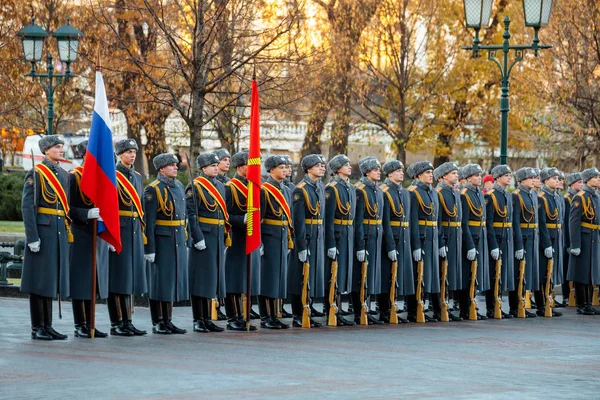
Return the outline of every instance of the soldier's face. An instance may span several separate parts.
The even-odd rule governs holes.
[[[287,166],[285,165],[280,165],[276,167],[272,169],[271,168],[270,174],[272,178],[278,181],[280,181],[286,177],[286,172]]]
[[[172,178],[176,178],[178,169],[177,167],[177,163],[172,163],[160,169],[159,172],[165,176]]]
[[[226,173],[230,168],[230,159],[231,158],[227,157],[223,159],[218,163],[218,170],[222,172],[222,173]]]
[[[292,176],[292,165],[286,165],[286,177],[288,178]]]
[[[350,163],[348,161],[347,163],[342,166],[342,167],[338,169],[338,174],[342,176],[347,178],[347,177],[351,176],[352,172],[352,167]]]
[[[404,178],[404,173],[403,169],[398,169],[389,174],[388,176],[391,181],[398,184],[403,182]]]
[[[542,183],[539,176],[533,178],[533,187],[537,188],[541,188],[542,184]]]
[[[64,149],[62,144],[58,144],[46,150],[45,154],[47,158],[51,161],[56,162],[60,161],[64,156]]]
[[[307,171],[309,175],[315,178],[320,178],[324,176],[326,168],[324,163],[318,163],[312,167]]]
[[[443,179],[445,183],[451,186],[454,186],[458,181],[458,171],[454,170],[456,171],[452,171],[444,176]]]
[[[496,179],[496,182],[500,185],[504,187],[508,186],[510,184],[511,176],[510,174],[506,174]]]
[[[377,168],[367,172],[366,177],[371,180],[376,182],[380,181],[381,177],[381,172],[380,168]]]
[[[520,184],[529,189],[533,189],[535,184],[534,178],[528,178],[520,182]]]
[[[596,176],[588,180],[587,184],[589,187],[596,188],[600,185],[600,177]]]
[[[581,180],[579,180],[571,185],[571,188],[576,191],[580,191],[582,189],[583,185],[583,181]]]
[[[248,166],[246,165],[242,165],[244,166],[237,167],[236,170],[239,175],[243,177],[245,177],[247,176],[247,172]]]
[[[213,178],[217,176],[219,172],[219,169],[220,163],[214,163],[202,168],[202,172],[207,176]]]
[[[121,161],[122,164],[129,167],[134,164],[136,158],[137,152],[135,149],[130,149],[120,154],[119,157]]]
[[[549,188],[553,190],[557,189],[559,186],[559,178],[556,176],[550,178],[545,181],[545,185]]]
[[[481,186],[482,182],[482,178],[481,174],[476,174],[466,179],[472,185],[477,187]]]
[[[422,181],[423,183],[428,184],[432,184],[433,182],[433,170],[427,170],[418,176],[418,179]]]

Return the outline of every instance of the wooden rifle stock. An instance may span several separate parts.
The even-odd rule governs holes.
[[[552,283],[553,262],[553,258],[549,258],[547,262],[547,271],[545,291],[544,295],[546,300],[545,305],[545,312],[544,317],[552,317],[552,310],[553,300],[551,295],[552,293],[551,287]]]
[[[525,309],[532,308],[531,301],[531,292],[530,290],[526,290],[525,295]]]
[[[331,269],[331,278],[329,290],[329,300],[328,323],[329,326],[337,326],[337,316],[336,316],[338,309],[336,299],[336,290],[337,282],[338,264],[337,257],[333,262],[332,260]]]
[[[368,257],[365,253],[365,259],[362,263],[361,268],[361,276],[360,299],[361,307],[360,318],[360,325],[368,325],[367,311],[366,296],[367,274],[368,264]]]
[[[494,312],[494,319],[502,319],[502,301],[500,297],[501,292],[500,287],[501,273],[502,263],[501,254],[498,260],[496,260],[495,267],[496,268],[495,273],[494,297],[495,301]]]
[[[448,288],[447,286],[448,280],[447,280],[448,262],[446,257],[442,262],[441,267],[441,291],[440,295],[441,299],[441,310],[440,314],[441,322],[449,322],[448,307]]]
[[[575,293],[574,285],[573,281],[569,281],[569,287],[568,306],[570,307],[574,307],[576,306]],[[565,295],[566,294],[563,294],[563,299]]]
[[[417,264],[417,277],[416,298],[417,302],[416,319],[418,323],[425,323],[424,306],[423,297],[423,293],[422,289],[424,284],[423,279],[423,275],[424,263],[422,259]]]
[[[471,276],[469,296],[470,296],[469,320],[477,321],[477,312],[476,289],[476,283],[477,265],[478,267],[477,258],[471,262]]]
[[[398,320],[396,302],[396,294],[397,278],[397,274],[398,262],[394,261],[391,265],[391,269],[392,269],[391,273],[390,296],[390,324],[398,324]]]
[[[310,319],[309,299],[308,301],[309,294],[308,292],[309,288],[308,286],[310,266],[308,260],[308,255],[307,260],[303,264],[303,273],[302,294],[301,299],[303,308],[302,317],[302,328],[311,328]]]
[[[525,301],[524,280],[525,266],[526,262],[524,257],[520,262],[519,267],[519,275],[518,288],[517,293],[519,297],[518,312],[517,318],[526,318],[525,309]]]

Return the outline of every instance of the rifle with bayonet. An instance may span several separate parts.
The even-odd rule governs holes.
[[[329,291],[329,298],[328,325],[331,326],[337,326],[337,313],[338,309],[337,304],[337,280],[338,266],[337,247],[336,249],[336,255],[334,259],[331,264],[331,277]]]
[[[544,294],[546,299],[545,306],[545,312],[544,317],[552,317],[552,308],[553,304],[552,291],[551,289],[552,285],[553,258],[549,258],[547,262],[547,269],[546,284],[544,289],[545,293]]]
[[[368,248],[368,236],[365,241],[365,256],[364,260],[361,265],[361,280],[359,296],[360,300],[361,307],[360,316],[360,325],[368,325],[367,310],[366,298],[367,288],[367,282],[368,260],[368,253],[366,249]]]
[[[398,262],[394,261],[391,265],[391,274],[390,297],[390,324],[398,324],[398,319],[396,301],[397,278]]]
[[[524,284],[524,280],[526,261],[524,256],[519,264],[519,278],[518,283],[517,294],[519,298],[518,311],[517,318],[526,318],[525,309],[525,301]]]
[[[421,256],[421,260],[417,262],[417,274],[416,297],[417,304],[416,315],[416,319],[418,323],[424,323],[425,321],[424,309],[423,292],[423,285],[424,287],[423,276],[424,262]]]
[[[498,260],[497,259],[495,263],[495,273],[494,296],[495,301],[494,310],[494,319],[502,319],[502,301],[500,297],[501,292],[500,290],[500,286],[502,262],[502,256],[500,252]]]
[[[448,262],[447,257],[443,259],[441,266],[441,291],[440,295],[441,301],[441,305],[440,318],[441,322],[449,322],[448,305],[448,278],[447,280]]]
[[[477,273],[478,263],[476,257],[471,263],[471,275],[469,295],[470,297],[469,320],[477,320],[477,308],[476,291]]]

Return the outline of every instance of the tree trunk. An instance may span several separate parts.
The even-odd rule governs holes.
[[[317,95],[319,100],[315,100],[312,104],[311,116],[308,125],[301,152],[301,157],[304,157],[310,154],[321,154],[321,136],[331,108],[329,102],[322,100],[326,97]],[[304,175],[304,172],[299,164],[297,174],[297,180],[302,179]]]

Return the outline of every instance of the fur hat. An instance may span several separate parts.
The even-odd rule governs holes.
[[[77,144],[76,149],[79,154],[84,155],[86,154],[86,152],[89,140],[86,139],[81,142]]]
[[[582,180],[581,174],[578,172],[574,172],[576,173],[571,173],[566,175],[566,181],[568,186],[570,186],[575,183]]]
[[[345,155],[341,154],[335,156],[328,162],[327,167],[330,175],[331,174],[336,174],[339,169],[347,163],[351,162],[349,158]]]
[[[467,179],[475,175],[483,173],[483,171],[480,165],[476,164],[468,164],[463,167],[462,175],[463,174],[464,179]]]
[[[220,160],[219,156],[214,152],[204,152],[199,155],[196,160],[197,167],[201,169],[212,164],[217,164],[221,161]]]
[[[371,156],[367,156],[359,160],[359,168],[361,172],[362,175],[365,175],[370,171],[381,167],[381,165],[377,159],[375,157]]]
[[[118,156],[119,155],[131,149],[133,149],[137,151],[139,150],[138,146],[135,140],[133,139],[125,139],[117,142],[116,141],[115,148],[115,152]]]
[[[585,170],[581,172],[581,177],[584,183],[587,183],[590,179],[600,175],[600,171],[597,168],[593,167],[595,168],[590,168]]]
[[[244,165],[247,165],[249,152],[247,151],[241,151],[239,152],[234,154],[231,159],[231,164],[233,168],[237,168]]]
[[[226,158],[231,158],[231,156],[227,149],[223,148],[222,148],[214,151],[212,152],[218,156],[219,160],[220,161]]]
[[[535,169],[530,167],[523,167],[515,172],[515,177],[518,183],[530,178],[535,178],[537,175]]]
[[[305,156],[301,161],[301,166],[305,173],[309,170],[309,169],[318,164],[321,163],[325,164],[325,161],[323,156],[319,154],[312,154]],[[286,165],[287,163],[287,158],[286,160]]]
[[[386,176],[393,172],[397,170],[404,169],[404,165],[398,160],[392,160],[383,164],[382,169],[383,172],[385,176]]]
[[[540,174],[540,178],[542,182],[544,182],[549,179],[555,176],[560,177],[560,171],[556,168],[553,167],[549,168],[545,168],[541,170]]]
[[[453,171],[458,171],[459,168],[457,164],[453,162],[445,162],[435,169],[434,170],[434,177],[435,181],[437,181],[444,176]]]
[[[163,153],[154,157],[153,161],[154,167],[158,170],[174,163],[176,164],[179,162],[177,158],[174,154],[168,153]]]
[[[64,141],[60,139],[60,137],[56,135],[47,135],[40,139],[38,143],[40,150],[43,154],[49,149],[55,146],[60,144],[64,145]]]
[[[494,179],[498,179],[498,178],[507,174],[512,174],[512,171],[508,165],[505,165],[501,164],[503,165],[498,165],[493,168],[492,167],[491,174],[493,178]]]
[[[429,170],[434,170],[434,168],[431,162],[429,161],[418,161],[420,162],[416,162],[411,165],[413,174],[412,178],[416,178],[423,173]]]
[[[287,165],[286,157],[281,155],[274,155],[266,158],[264,162],[264,166],[267,172],[269,172],[274,168],[278,167],[280,165]]]

